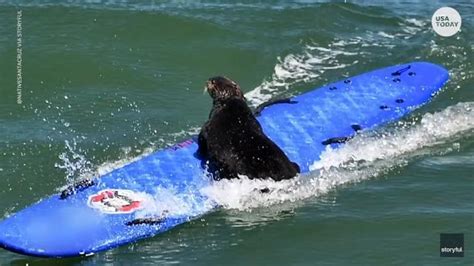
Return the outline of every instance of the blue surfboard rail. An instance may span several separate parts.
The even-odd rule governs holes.
[[[162,233],[178,225],[210,212],[220,206],[200,191],[211,184],[213,179],[207,174],[202,160],[196,157],[197,143],[192,138],[167,149],[157,151],[141,159],[104,175],[68,194],[50,196],[14,214],[0,222],[0,247],[22,254],[44,257],[66,257],[92,254]],[[442,67],[428,62],[414,62],[376,70],[323,86],[292,98],[293,103],[272,105],[264,109],[258,118],[264,131],[287,155],[293,161],[299,164],[302,172],[308,172],[311,164],[318,160],[326,145],[340,145],[328,143],[327,140],[353,136],[358,129],[367,130],[386,123],[397,120],[427,102],[438,93],[449,78],[448,72]],[[160,201],[163,191],[173,191],[188,207],[181,213],[160,213],[158,218],[150,217],[144,201]]]

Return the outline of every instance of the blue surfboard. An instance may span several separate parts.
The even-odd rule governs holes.
[[[87,180],[67,189],[59,194],[48,197],[24,209],[0,222],[0,247],[23,254],[46,257],[63,257],[85,255],[106,250],[164,232],[178,225],[217,209],[219,206],[203,193],[201,189],[215,182],[206,172],[205,165],[195,154],[198,146],[193,138],[166,149],[157,151],[141,159],[93,180]],[[310,165],[319,160],[321,153],[327,145],[338,146],[360,130],[366,130],[399,119],[430,100],[442,87],[448,79],[448,72],[440,66],[425,62],[415,62],[381,69],[333,83],[292,98],[292,103],[282,103],[269,106],[263,110],[258,118],[266,134],[286,153],[290,160],[297,163],[303,173],[308,172]]]

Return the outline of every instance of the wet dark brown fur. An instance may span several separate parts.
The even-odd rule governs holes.
[[[246,103],[242,92],[238,84],[226,77],[215,77],[208,80],[206,89],[213,99],[213,106],[209,116],[209,120],[202,127],[198,140],[199,148],[198,153],[210,162],[210,168],[215,170],[215,179],[230,178],[238,178],[238,174],[246,176],[251,179],[265,179],[270,178],[276,181],[293,178],[299,171],[298,165],[290,161],[281,149],[263,133],[261,126]]]

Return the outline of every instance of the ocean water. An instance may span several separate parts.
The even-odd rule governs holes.
[[[0,1],[0,204],[0,217],[5,217],[59,190],[77,178],[103,174],[158,149],[168,146],[196,134],[207,117],[211,104],[210,97],[201,93],[207,78],[219,74],[229,76],[240,83],[252,106],[273,98],[295,95],[337,80],[378,68],[417,60],[434,62],[448,69],[451,77],[445,88],[433,101],[397,123],[387,125],[376,132],[360,135],[338,150],[327,150],[313,167],[324,173],[324,179],[307,183],[237,180],[220,182],[208,192],[225,207],[221,210],[188,223],[159,236],[84,258],[62,259],[38,259],[0,250],[0,265],[288,265],[474,265],[474,37],[474,4],[470,1],[344,1],[326,3],[321,1],[127,1],[123,0],[55,1]],[[431,28],[431,15],[441,6],[450,6],[458,10],[463,20],[461,32],[449,38],[439,37]],[[439,252],[440,233],[464,233],[465,258],[441,258]],[[22,77],[21,104],[17,104],[17,18],[21,9],[22,51]],[[259,185],[270,186],[279,192],[266,195],[256,195],[250,192]]]

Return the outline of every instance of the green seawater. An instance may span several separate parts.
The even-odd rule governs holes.
[[[470,0],[442,1],[344,1],[326,3],[318,1],[149,1],[102,0],[80,1],[0,1],[0,215],[2,219],[43,198],[58,191],[75,179],[107,172],[142,155],[186,139],[195,134],[206,119],[211,105],[210,98],[202,92],[206,79],[219,74],[228,76],[240,83],[250,103],[255,105],[271,98],[295,95],[337,80],[382,67],[419,60],[441,64],[450,71],[450,79],[445,88],[432,102],[416,111],[400,124],[387,125],[379,134],[358,137],[339,151],[327,151],[321,163],[333,185],[299,189],[285,194],[285,201],[259,199],[233,193],[223,201],[224,208],[158,236],[88,257],[68,259],[39,259],[0,250],[0,265],[414,265],[474,265],[474,4]],[[444,6],[454,7],[462,17],[461,31],[452,37],[440,37],[431,29],[431,17],[435,10]],[[440,258],[440,233],[464,233],[465,251],[463,258]],[[21,96],[17,90],[17,12],[21,10]],[[252,185],[243,181],[242,188]]]

